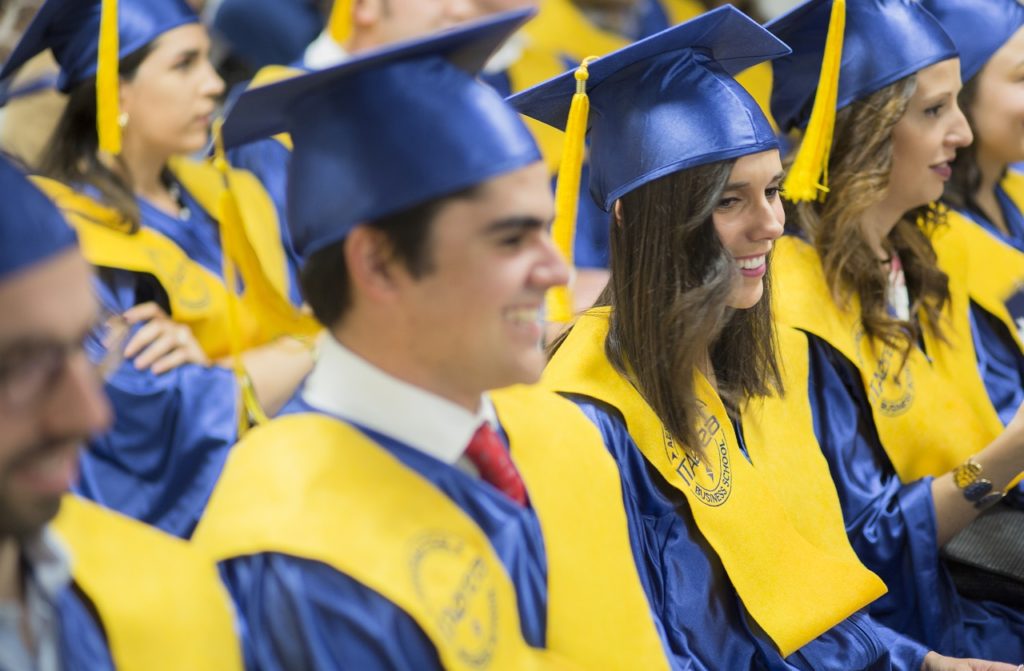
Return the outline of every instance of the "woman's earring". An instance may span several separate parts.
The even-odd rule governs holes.
[[[123,129],[127,126],[129,120],[129,116],[127,112],[121,112],[118,116],[117,122],[120,128]]]

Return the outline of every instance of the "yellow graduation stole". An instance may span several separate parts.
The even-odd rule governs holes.
[[[961,276],[950,274],[950,303],[944,311],[942,329],[947,343],[933,337],[924,313],[920,317],[924,333],[924,350],[913,347],[901,372],[900,367],[901,352],[865,337],[859,320],[860,308],[857,296],[848,296],[845,309],[836,305],[816,251],[809,244],[791,235],[777,241],[773,258],[773,298],[777,324],[802,330],[823,339],[859,369],[881,443],[902,482],[911,482],[925,476],[939,476],[961,464],[996,437],[1004,429],[984,387],[978,368],[970,331],[968,300]]]
[[[54,200],[77,231],[84,256],[93,265],[153,275],[167,293],[173,318],[189,326],[207,355],[214,360],[230,353],[230,336],[227,319],[230,296],[221,278],[190,259],[178,245],[158,232],[144,226],[132,234],[117,212],[68,186],[47,178],[35,177],[34,182]],[[310,336],[319,329],[314,320],[295,309],[283,319],[280,306],[288,301],[287,267],[273,204],[254,176],[244,171],[232,171],[230,178],[242,210],[245,231],[225,231],[242,258],[236,261],[245,285],[240,301],[239,315],[244,349],[265,344],[283,335]],[[170,166],[176,177],[207,212],[216,214],[223,184],[220,174],[208,164],[183,159],[172,161]]]
[[[956,274],[964,278],[970,298],[1003,322],[1017,341],[1018,346],[1024,349],[1024,259],[1024,253],[998,239],[978,224],[954,209],[948,211],[948,226],[938,229],[932,237],[940,267],[949,274]],[[1001,185],[1018,208],[1024,211],[1024,175],[1010,170]]]
[[[595,429],[571,403],[535,388],[511,388],[491,395],[543,530],[548,563],[548,650],[532,649],[522,638],[514,587],[484,532],[455,504],[428,481],[348,424],[320,414],[288,415],[252,431],[234,449],[192,541],[218,561],[254,553],[275,552],[322,561],[381,594],[413,618],[432,641],[447,669],[542,669],[575,667],[590,669],[669,669],[667,661],[633,562],[617,472]]]
[[[217,671],[242,670],[242,657],[229,596],[220,582],[215,566],[182,541],[69,494],[63,501],[53,527],[70,551],[74,581],[89,598],[97,612],[116,667],[123,671],[176,671],[181,669]]]
[[[612,367],[604,352],[609,313],[608,309],[593,309],[579,318],[546,370],[541,384],[559,392],[584,395],[611,405],[623,415],[629,433],[649,463],[688,500],[695,522],[722,562],[744,605],[785,657],[886,593],[885,585],[858,561],[846,536],[837,495],[825,461],[814,438],[809,407],[781,410],[781,401],[770,399],[751,403],[750,413],[759,418],[762,413],[785,412],[791,419],[786,425],[767,429],[756,423],[746,436],[753,465],[741,454],[731,423],[718,395],[703,376],[696,374],[696,389],[703,422],[698,434],[703,444],[699,452],[677,443],[638,391]],[[806,356],[785,363],[806,376]]]

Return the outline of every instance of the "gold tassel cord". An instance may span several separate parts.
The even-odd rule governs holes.
[[[354,0],[335,0],[327,25],[328,33],[338,46],[344,46],[351,35],[352,29],[352,15],[354,7]]]
[[[120,108],[119,93],[119,37],[118,4],[117,0],[102,0],[97,62],[96,87],[97,109],[97,128],[99,151],[112,156],[120,155],[122,146],[121,129],[119,125]]]
[[[846,0],[833,0],[817,92],[809,121],[801,144],[784,184],[786,198],[794,202],[824,200],[828,191],[828,165],[833,140],[846,18]]]
[[[552,228],[553,241],[567,263],[572,269],[574,261],[574,243],[582,168],[585,154],[586,136],[590,105],[585,86],[589,78],[589,65],[596,57],[587,57],[575,72],[576,90],[571,103],[565,132],[566,138],[559,170],[555,198],[555,216]],[[550,288],[546,298],[546,312],[548,321],[565,324],[571,321],[574,313],[572,290],[567,286]]]
[[[240,310],[240,301],[237,284],[237,271],[233,251],[229,249],[229,239],[232,239],[231,230],[240,231],[242,225],[240,213],[229,188],[229,166],[224,149],[221,130],[223,123],[223,119],[217,119],[214,123],[213,130],[215,150],[214,162],[224,181],[224,188],[220,196],[218,207],[218,214],[223,250],[223,273],[228,295],[227,323],[229,336],[229,345],[234,372],[241,391],[242,403],[245,412],[240,413],[239,422],[239,436],[243,435],[249,427],[249,417],[257,426],[269,420],[258,399],[242,360],[242,334]]]

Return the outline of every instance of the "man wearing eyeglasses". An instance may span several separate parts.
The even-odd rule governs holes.
[[[231,610],[212,566],[198,558],[184,543],[83,501],[65,495],[77,475],[78,452],[85,439],[109,425],[112,412],[102,392],[100,374],[86,355],[84,341],[94,330],[98,307],[91,293],[91,271],[79,253],[75,237],[53,205],[8,162],[0,158],[0,345],[0,669],[47,671],[53,669],[240,669],[241,663]]]

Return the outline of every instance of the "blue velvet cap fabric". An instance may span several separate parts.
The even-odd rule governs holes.
[[[846,19],[837,104],[840,109],[928,66],[957,56],[956,46],[936,19],[916,0],[847,0]],[[773,62],[774,84],[771,100],[771,111],[781,130],[786,131],[807,125],[817,89],[833,0],[809,0],[781,17],[766,24],[766,28],[792,48],[792,53]]]
[[[0,80],[8,79],[15,71],[36,55],[50,48],[61,69],[57,86],[64,93],[96,73],[101,13],[101,0],[47,0],[39,10],[0,72]],[[119,46],[119,59],[123,59],[171,29],[199,21],[198,17],[184,0],[120,0],[118,4]]]
[[[288,216],[294,246],[301,259],[344,237],[358,224],[380,218],[452,194],[541,160],[537,145],[517,114],[494,90],[475,79],[490,56],[533,13],[529,9],[499,15],[425,38],[380,49],[330,68],[246,91],[230,111],[222,129],[225,145],[230,147],[280,132],[290,133],[294,147],[289,173]]]
[[[0,191],[4,196],[0,204],[0,282],[12,274],[44,261],[76,244],[76,236],[56,206],[24,176],[22,172],[6,159],[0,157]]]
[[[961,78],[965,83],[975,76],[987,62],[1024,24],[1024,4],[1016,0],[922,0],[923,6],[936,17],[957,46],[961,61]]]
[[[687,168],[778,147],[774,132],[755,101],[731,76],[753,65],[789,53],[788,47],[736,8],[724,6],[591,62],[587,87],[591,108],[589,120],[591,195],[606,212],[618,198],[645,183]],[[523,114],[564,130],[576,85],[574,72],[568,72],[509,98],[509,102]]]

